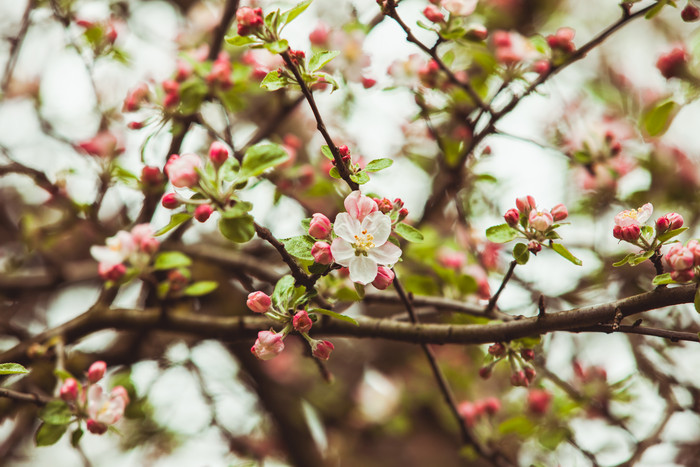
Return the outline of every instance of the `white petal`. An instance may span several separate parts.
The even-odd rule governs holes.
[[[359,190],[355,190],[348,195],[344,201],[344,205],[348,214],[352,217],[356,219],[358,217],[359,211],[358,207],[358,203],[362,195]]]
[[[378,211],[376,211],[366,216],[363,221],[361,227],[362,230],[367,230],[374,238],[373,242],[377,245],[381,245],[386,242],[391,232],[391,221],[388,216]]]
[[[116,251],[108,247],[104,246],[91,246],[90,252],[93,258],[97,261],[101,263],[118,264],[123,262],[125,258],[121,251]]]
[[[344,266],[348,266],[351,259],[355,257],[355,251],[351,244],[341,238],[337,238],[332,241],[331,247],[331,253],[335,262]]]
[[[398,261],[402,253],[400,248],[392,243],[387,241],[387,242],[380,246],[369,250],[368,253],[369,258],[381,265],[392,265]]]
[[[365,285],[372,282],[376,277],[378,270],[377,263],[368,257],[362,255],[351,258],[349,265],[350,279],[355,282]]]
[[[355,243],[355,237],[359,232],[361,227],[359,221],[347,213],[341,213],[336,216],[333,228],[336,235],[346,241],[351,243]]]

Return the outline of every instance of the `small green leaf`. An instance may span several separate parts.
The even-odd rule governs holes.
[[[218,226],[220,231],[225,238],[237,243],[244,243],[250,240],[253,236],[255,232],[254,222],[252,216],[248,215],[234,218],[226,218],[222,217],[219,221]]]
[[[311,254],[311,250],[315,242],[314,239],[307,235],[303,235],[280,240],[284,245],[286,250],[293,256],[300,259],[308,261],[315,261]]]
[[[680,109],[677,103],[671,100],[667,100],[655,106],[644,114],[642,118],[643,127],[645,131],[649,136],[653,137],[661,135],[668,129],[679,109]]]
[[[157,231],[154,235],[159,236],[164,234],[177,227],[188,220],[193,216],[187,213],[177,213],[172,215],[169,224]]]
[[[688,230],[688,227],[680,227],[682,228],[672,230],[658,236],[657,239],[662,243],[678,235],[687,230]]]
[[[336,179],[340,179],[341,177],[337,168],[337,167],[333,166],[329,171],[329,175],[334,178]]]
[[[314,54],[311,58],[308,63],[308,71],[312,73],[317,71],[324,66],[334,58],[340,54],[340,51],[321,51]]]
[[[340,320],[359,326],[359,323],[354,319],[348,316],[337,313],[330,310],[319,308],[315,308],[308,310],[308,313],[313,313],[326,315],[336,319]]]
[[[286,275],[279,279],[275,286],[273,293],[271,297],[272,302],[276,307],[286,309],[291,298],[294,294],[295,289],[294,284],[295,283],[294,278],[290,275]]]
[[[694,299],[694,305],[696,312],[700,313],[700,288],[697,288],[696,291]]]
[[[288,10],[284,12],[280,16],[280,22],[282,26],[286,25],[292,21],[309,7],[313,0],[307,0],[300,3]]]
[[[51,400],[47,405],[42,408],[38,415],[40,419],[49,424],[56,425],[62,425],[70,423],[73,415],[71,410],[67,403],[61,400]]]
[[[635,257],[636,255],[633,253],[629,253],[631,254],[626,255],[623,259],[617,262],[613,263],[612,267],[613,266],[616,267],[620,267],[628,263],[628,261]]]
[[[321,147],[321,151],[324,156],[331,161],[335,160],[334,159],[333,154],[331,150],[328,145],[324,145]]]
[[[258,42],[255,38],[248,36],[241,36],[238,35],[230,37],[226,37],[226,42],[231,45],[236,46],[243,46]]]
[[[253,176],[257,176],[261,174],[266,170],[282,163],[288,160],[289,155],[283,147],[277,144],[258,144],[249,148],[244,155],[241,168],[239,175],[242,178],[247,178]]]
[[[644,226],[641,226],[641,232],[644,237],[651,237],[651,234],[652,236],[654,232],[654,228],[650,226],[646,225],[642,225]]]
[[[648,259],[654,254],[654,250],[650,250],[652,251],[647,251],[643,253],[635,255],[631,258],[629,260],[629,264],[632,266],[636,266],[644,262]]]
[[[407,240],[411,242],[418,243],[423,242],[424,238],[423,234],[419,230],[414,227],[404,223],[398,223],[395,227],[395,232],[402,237]]]
[[[284,87],[289,83],[287,79],[279,74],[277,70],[273,70],[268,72],[264,79],[260,82],[260,87],[268,91],[274,91]]]
[[[498,432],[503,435],[507,434],[516,433],[523,437],[528,437],[532,435],[536,429],[535,424],[525,415],[519,415],[502,422],[498,427]]]
[[[238,218],[246,216],[247,214],[253,207],[252,203],[247,202],[243,201],[239,201],[233,206],[228,208],[220,214],[224,218]]]
[[[215,281],[199,281],[190,285],[183,290],[183,295],[190,296],[202,296],[210,293],[217,289],[219,284]]]
[[[668,2],[668,0],[660,0],[655,6],[646,13],[645,18],[646,19],[650,19],[654,17],[659,14],[661,10]]]
[[[54,444],[60,439],[67,429],[67,425],[54,425],[46,423],[43,423],[36,432],[35,439],[37,446],[49,446]]]
[[[359,172],[355,174],[350,174],[350,179],[360,185],[364,184],[370,181],[370,178],[366,172],[362,171]]]
[[[576,265],[581,266],[582,264],[581,260],[577,258],[565,247],[561,244],[557,243],[553,243],[551,248],[561,256]]]
[[[338,90],[339,86],[336,80],[330,74],[323,72],[315,72],[313,75],[313,81],[317,83],[324,83],[332,85],[332,91]]]
[[[73,447],[77,447],[84,433],[84,432],[81,428],[77,428],[71,435],[71,444]]]
[[[29,373],[27,369],[21,365],[16,363],[2,363],[0,366],[0,375],[24,374]]]
[[[166,270],[189,266],[192,262],[190,258],[183,253],[175,251],[161,252],[156,256],[153,268],[156,270]]]
[[[505,243],[514,239],[520,235],[518,231],[512,228],[507,224],[502,224],[490,227],[486,231],[486,235],[488,240],[495,243]]]
[[[517,243],[513,249],[513,256],[518,264],[523,265],[527,263],[529,259],[530,252],[527,245],[523,243]]]
[[[344,287],[340,289],[335,293],[335,298],[339,301],[343,302],[346,301],[358,301],[363,299],[359,295],[354,288]]]
[[[393,160],[386,158],[377,159],[373,160],[367,164],[364,170],[368,172],[377,172],[384,169],[389,167],[393,164]]]
[[[274,54],[280,54],[284,52],[289,49],[289,45],[287,39],[282,39],[277,41],[271,42],[265,42],[264,47]]]
[[[669,273],[659,275],[655,276],[652,282],[653,285],[661,285],[675,283],[675,281],[671,278],[671,274]]]

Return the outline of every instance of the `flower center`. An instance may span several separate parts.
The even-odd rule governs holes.
[[[374,239],[373,235],[369,234],[365,228],[359,235],[354,236],[355,241],[354,246],[357,251],[363,253],[372,248],[376,246],[373,241]]]
[[[621,213],[621,217],[625,218],[629,218],[635,220],[639,219],[638,218],[638,211],[634,209],[630,210],[628,210]]]

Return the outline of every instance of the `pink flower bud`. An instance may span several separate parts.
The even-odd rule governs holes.
[[[629,225],[621,228],[621,235],[623,240],[630,242],[636,242],[639,238],[641,234],[641,229],[639,225]]]
[[[694,271],[691,268],[686,270],[678,271],[672,271],[670,274],[672,279],[677,282],[681,283],[690,281],[694,279],[695,275]]]
[[[179,291],[183,289],[189,282],[189,280],[183,273],[176,269],[175,269],[168,271],[167,279],[170,285],[170,291]]]
[[[465,401],[457,405],[457,410],[460,416],[468,427],[472,427],[475,423],[478,418],[479,414],[477,408],[473,402]]]
[[[479,376],[483,379],[489,379],[492,373],[492,368],[494,368],[490,365],[480,368],[479,373],[478,371]]]
[[[480,24],[470,25],[465,34],[465,38],[477,41],[481,41],[485,40],[488,36],[488,29],[483,25]]]
[[[326,25],[321,23],[309,34],[309,39],[311,44],[315,46],[322,47],[327,43],[329,37],[330,31]]]
[[[518,225],[520,215],[518,210],[516,209],[510,209],[505,213],[504,218],[507,224],[512,227]]]
[[[670,221],[667,216],[662,216],[657,219],[655,224],[657,233],[663,233],[669,230],[670,225]]]
[[[261,291],[256,291],[249,294],[248,298],[246,303],[249,309],[256,313],[265,313],[270,309],[271,305],[271,299],[268,295]]]
[[[526,367],[524,370],[525,375],[528,383],[528,385],[532,383],[536,377],[536,373],[535,369],[530,367]]]
[[[127,127],[132,130],[138,130],[144,127],[144,122],[132,121],[127,124]]]
[[[166,80],[162,82],[162,87],[166,94],[177,94],[179,93],[180,85],[181,84],[176,81],[172,80]]]
[[[175,154],[171,155],[165,167],[165,171],[174,187],[187,188],[194,186],[199,180],[199,175],[196,169],[203,167],[202,161],[196,154],[189,154],[179,155]]]
[[[543,232],[547,230],[553,223],[553,217],[551,213],[546,211],[541,211],[534,209],[530,213],[528,219],[531,227],[538,231]]]
[[[423,12],[424,16],[430,21],[436,23],[443,22],[445,18],[439,7],[431,4],[426,6]]]
[[[312,346],[312,350],[313,356],[320,360],[328,360],[332,351],[334,350],[334,346],[331,342],[326,340],[320,341],[316,340]]]
[[[522,349],[520,353],[522,358],[527,361],[531,361],[534,360],[535,354],[533,349]]]
[[[526,386],[529,384],[526,376],[524,371],[522,370],[517,370],[519,371],[514,371],[511,375],[511,384],[514,386]]]
[[[197,207],[194,212],[194,218],[198,221],[202,223],[209,219],[209,218],[213,212],[213,208],[208,204],[204,204]]]
[[[86,426],[89,432],[91,433],[100,435],[105,433],[108,428],[106,424],[98,422],[92,419],[88,419],[86,422]]]
[[[680,214],[674,212],[666,215],[665,217],[667,217],[670,222],[669,228],[670,230],[674,230],[678,229],[682,227],[684,223],[684,219],[683,218]]]
[[[374,198],[374,200],[378,207],[378,210],[383,213],[386,214],[392,211],[394,206],[390,200],[386,198],[378,199],[380,198]]]
[[[178,93],[167,93],[164,97],[163,102],[163,106],[166,108],[173,108],[177,106],[180,100],[180,97]]]
[[[211,143],[209,150],[209,157],[212,162],[216,167],[220,166],[227,160],[229,156],[229,152],[227,148],[223,143],[216,141]]]
[[[613,237],[619,240],[623,240],[622,233],[622,227],[618,225],[615,225],[613,229]]]
[[[700,9],[689,3],[685,7],[681,12],[681,17],[683,21],[688,22],[692,22],[697,21],[700,17]]]
[[[60,389],[60,398],[67,402],[76,401],[78,394],[78,385],[77,381],[73,378],[67,378],[63,383]]]
[[[93,138],[79,143],[78,147],[87,153],[94,156],[105,158],[110,158],[124,152],[124,147],[115,134],[108,130],[103,130],[96,134]]]
[[[313,323],[306,310],[301,310],[294,315],[293,320],[293,326],[296,331],[301,332],[307,332],[312,328]]]
[[[384,290],[390,286],[393,282],[395,275],[393,271],[389,268],[382,266],[378,266],[378,272],[375,278],[372,283],[374,287],[380,290]]]
[[[485,409],[487,414],[492,415],[500,411],[501,407],[501,403],[499,399],[495,397],[488,397],[483,401]]]
[[[238,22],[237,29],[238,35],[245,36],[256,33],[263,25],[264,21],[261,8],[242,7],[237,10],[236,14],[237,24]]]
[[[309,229],[309,235],[315,238],[319,239],[323,239],[327,238],[330,234],[331,230],[331,223],[329,219],[324,215],[320,213],[313,214]]]
[[[148,85],[145,83],[141,83],[136,87],[128,92],[123,104],[122,111],[125,112],[133,112],[139,109],[142,103],[148,100],[149,92]]]
[[[437,259],[440,265],[446,268],[453,269],[458,271],[462,269],[466,262],[466,257],[464,253],[448,250],[450,251],[441,251],[438,255]]]
[[[346,161],[350,159],[350,151],[347,145],[342,145],[338,147],[338,151],[341,157],[344,161]]]
[[[568,211],[565,205],[563,204],[557,204],[551,209],[551,213],[554,221],[560,221],[566,219],[568,216]]]
[[[161,185],[165,180],[164,176],[161,171],[158,167],[150,166],[145,166],[142,170],[141,176],[141,180],[144,185],[157,186]]]
[[[182,60],[178,60],[176,64],[176,73],[174,79],[178,82],[182,82],[188,79],[192,74],[194,70],[192,66],[187,62]]]
[[[541,251],[542,247],[540,243],[534,240],[533,240],[528,243],[528,249],[531,253],[536,254]]]
[[[488,349],[489,354],[493,355],[495,357],[500,357],[504,355],[506,350],[505,345],[499,342],[491,345]]]
[[[403,208],[399,210],[398,215],[398,221],[400,221],[406,218],[408,214],[408,212],[407,208]]]
[[[518,198],[516,200],[516,206],[519,211],[524,214],[529,214],[531,210],[536,208],[536,203],[534,197],[527,195],[529,196]]]
[[[377,82],[376,80],[371,78],[365,77],[363,77],[361,82],[364,88],[365,89],[369,89],[373,87]]]
[[[551,66],[550,62],[547,60],[536,60],[532,66],[532,70],[540,75],[542,75],[550,71]]]
[[[251,349],[251,352],[258,358],[262,360],[269,360],[280,354],[284,349],[283,337],[281,333],[276,333],[273,331],[260,331],[254,345]]]
[[[98,265],[98,275],[104,280],[109,280],[115,282],[121,279],[125,275],[126,271],[125,265],[121,263],[115,264],[103,262],[99,262]]]
[[[178,196],[174,193],[168,193],[163,196],[163,197],[161,201],[162,206],[166,208],[167,209],[173,209],[177,208],[180,204],[180,202],[177,197]]]
[[[696,240],[689,240],[686,246],[693,254],[695,259],[694,264],[696,266],[700,265],[700,243]]]
[[[674,49],[667,54],[660,56],[656,64],[657,67],[663,76],[667,79],[682,77],[687,70],[688,55],[684,48],[679,47]]]
[[[561,50],[562,52],[569,53],[573,52],[575,50],[575,46],[572,41],[576,32],[572,29],[567,27],[558,29],[556,33],[547,37],[547,42],[549,46],[553,49]]]
[[[324,265],[332,264],[334,260],[332,255],[331,248],[330,244],[321,241],[315,243],[312,247],[311,253],[316,263]]]
[[[665,259],[669,266],[675,271],[680,271],[689,269],[693,267],[695,263],[695,257],[694,252],[678,243],[673,244],[665,256]]]
[[[89,382],[93,384],[96,383],[102,379],[105,373],[107,367],[106,362],[102,361],[96,361],[89,367],[87,375]]]
[[[528,395],[528,409],[532,412],[536,414],[542,415],[546,413],[549,409],[552,397],[552,394],[546,390],[542,389],[531,389]]]

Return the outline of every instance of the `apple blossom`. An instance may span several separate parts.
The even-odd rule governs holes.
[[[160,169],[160,168],[152,166],[144,166],[141,173],[141,181],[144,185],[153,186],[158,186],[162,184],[165,180],[164,176]]]
[[[391,220],[388,216],[377,211],[377,205],[371,198],[364,196],[358,191],[353,191],[345,200],[346,213],[339,213],[336,217],[334,228],[335,233],[338,237],[334,239],[331,245],[331,252],[336,263],[349,268],[351,280],[365,285],[373,281],[376,277],[379,265],[392,266],[401,257],[401,249],[388,240],[391,233]]]
[[[63,383],[60,389],[60,398],[67,402],[70,402],[76,400],[78,396],[78,385],[77,381],[73,378],[67,378]]]
[[[203,204],[196,207],[194,212],[194,216],[193,216],[196,220],[200,222],[204,222],[209,219],[209,218],[214,211],[210,204]]]
[[[679,243],[674,243],[664,257],[668,265],[675,271],[683,271],[692,268],[695,264],[695,258],[694,251]]]
[[[390,286],[393,282],[395,275],[393,271],[389,268],[383,266],[379,266],[377,274],[374,280],[372,281],[372,285],[376,288],[380,290],[384,290]]]
[[[126,272],[126,267],[121,263],[116,264],[104,262],[100,262],[98,265],[98,275],[104,280],[108,280],[116,282],[124,276]]]
[[[334,346],[331,342],[326,340],[321,341],[317,340],[312,343],[312,352],[313,356],[320,360],[328,360],[332,351],[334,350]]]
[[[180,155],[174,154],[169,159],[165,167],[165,172],[173,186],[181,188],[189,188],[196,184],[199,180],[199,176],[196,169],[204,167],[202,161],[196,154],[188,154]]]
[[[472,402],[468,401],[464,401],[457,406],[457,410],[460,416],[468,427],[473,427],[479,415],[477,408]]]
[[[271,299],[268,295],[260,291],[256,291],[249,294],[246,303],[249,309],[256,313],[265,313],[270,309],[271,305]]]
[[[319,242],[314,243],[311,250],[311,254],[313,257],[315,262],[319,264],[326,265],[333,263],[333,258],[331,250],[331,245],[325,242]]]
[[[107,430],[108,425],[112,425],[121,419],[128,404],[129,400],[126,390],[121,386],[114,387],[110,394],[106,394],[101,386],[97,385],[91,385],[87,391],[87,400],[88,428],[92,433],[101,434]]]
[[[547,211],[534,209],[529,213],[529,222],[532,227],[536,230],[542,232],[546,231],[553,223],[553,217],[551,213]]]
[[[563,204],[557,204],[552,208],[550,212],[551,212],[554,221],[560,221],[566,219],[568,216],[568,211],[565,205]]]
[[[434,23],[439,23],[445,20],[444,14],[440,10],[440,8],[432,4],[425,7],[423,11],[423,15],[430,21]]]
[[[473,13],[477,6],[478,0],[441,0],[441,6],[454,15],[461,16],[467,16]]]
[[[236,11],[237,29],[238,35],[245,36],[253,34],[262,27],[264,23],[262,9],[260,8],[241,7]]]
[[[660,233],[666,232],[668,230],[674,230],[678,229],[682,227],[684,223],[684,218],[679,214],[674,212],[665,215],[657,219],[656,224],[656,230]]]
[[[115,134],[108,130],[103,130],[98,133],[91,139],[83,141],[77,145],[78,147],[90,155],[106,158],[110,158],[124,152],[124,147]]]
[[[139,247],[131,233],[124,231],[119,231],[116,235],[106,239],[106,246],[92,246],[90,250],[91,254],[98,262],[108,264],[114,265],[122,263],[128,259],[132,255],[137,252]]]
[[[309,228],[309,235],[317,239],[323,239],[327,238],[330,234],[332,228],[330,220],[324,215],[320,213],[315,213],[312,217]]]
[[[122,111],[127,112],[133,112],[139,109],[142,103],[148,100],[149,93],[149,89],[147,83],[141,83],[136,87],[128,92],[127,96],[124,101]]]
[[[513,227],[517,225],[519,221],[519,214],[518,210],[514,209],[510,209],[505,213],[504,218],[506,222],[509,226]]]
[[[656,66],[659,70],[664,78],[668,79],[675,78],[681,78],[687,71],[687,63],[689,59],[688,53],[686,51],[684,47],[677,47],[670,51],[670,52],[659,57]]]
[[[227,160],[229,156],[229,152],[227,147],[222,143],[218,141],[215,141],[211,143],[209,150],[209,157],[212,162],[216,167],[220,166]]]
[[[105,373],[107,367],[106,362],[102,361],[94,361],[89,368],[87,373],[88,381],[93,384],[96,383],[102,379]]]
[[[166,208],[167,209],[173,209],[177,208],[181,204],[177,197],[178,196],[174,193],[166,193],[163,197],[161,201],[162,206]]]
[[[301,310],[296,313],[293,318],[293,326],[296,331],[301,332],[307,332],[312,328],[313,323],[306,310]]]
[[[536,208],[536,203],[534,197],[528,195],[524,197],[516,198],[516,206],[519,212],[525,214],[529,214],[531,210]]]
[[[636,210],[626,210],[619,213],[615,216],[615,226],[613,230],[613,234],[616,238],[630,242],[634,242],[639,238],[641,231],[641,224],[645,223],[650,217],[653,211],[653,207],[651,203],[647,203]]]
[[[283,335],[280,333],[276,333],[273,331],[259,331],[258,337],[250,351],[259,359],[264,360],[269,360],[280,354],[284,349]]]

